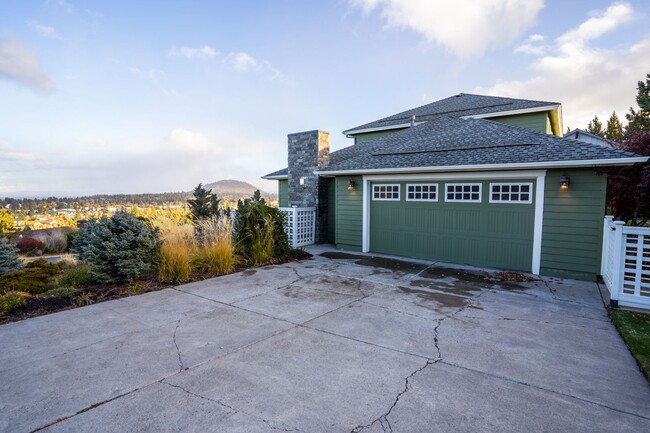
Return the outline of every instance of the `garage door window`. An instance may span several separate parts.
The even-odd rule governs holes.
[[[490,203],[515,203],[528,204],[532,203],[532,183],[490,183]]]
[[[466,183],[462,184],[446,184],[446,191],[445,202],[481,202],[481,184],[477,183]]]
[[[373,200],[396,201],[400,201],[400,188],[398,184],[374,184],[373,187]]]
[[[437,201],[437,184],[407,184],[407,194],[406,201]]]

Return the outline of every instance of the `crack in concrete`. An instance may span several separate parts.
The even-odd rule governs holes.
[[[179,328],[181,320],[179,319],[174,330],[173,337],[173,342],[175,346],[177,353],[180,371],[185,370],[182,358],[181,351],[178,345],[176,337],[177,337],[177,332]]]
[[[384,432],[393,432],[392,427],[388,419],[388,417],[399,402],[403,395],[404,395],[410,390],[410,380],[417,374],[421,372],[428,367],[438,362],[439,360],[428,359],[425,364],[408,375],[404,380],[404,389],[398,393],[390,408],[383,414],[368,424],[364,425],[360,425],[352,429],[350,433],[358,433],[365,429],[370,427],[379,422]]]

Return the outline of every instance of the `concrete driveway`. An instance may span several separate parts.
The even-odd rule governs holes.
[[[595,284],[555,279],[522,283],[504,280],[495,274],[428,263],[412,263],[350,255],[318,247],[313,260],[268,267],[0,326],[0,432],[267,432],[278,431],[315,432],[631,432],[650,431],[650,388],[607,316]]]

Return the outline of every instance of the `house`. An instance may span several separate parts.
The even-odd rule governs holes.
[[[329,153],[329,133],[318,130],[288,135],[288,167],[263,177],[278,180],[280,206],[315,206],[317,210],[317,243],[331,243],[341,250],[379,253],[527,272],[536,274],[593,280],[599,274],[607,179],[597,168],[644,163],[648,158],[602,146],[562,137],[562,112],[560,103],[466,94],[460,94],[343,131],[355,144],[337,151]]]
[[[592,133],[585,131],[581,129],[575,129],[563,135],[566,138],[570,138],[590,143],[608,147],[615,148],[616,142]]]

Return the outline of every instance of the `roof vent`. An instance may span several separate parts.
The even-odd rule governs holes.
[[[410,125],[411,127],[415,126],[416,119],[416,115],[413,115],[411,121]]]

